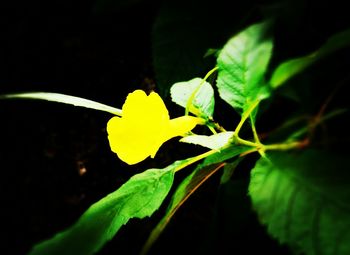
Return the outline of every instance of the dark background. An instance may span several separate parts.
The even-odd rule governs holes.
[[[154,160],[149,159],[135,166],[128,166],[122,162],[110,151],[105,128],[110,114],[61,104],[27,100],[0,101],[0,173],[1,233],[0,254],[26,254],[34,244],[68,227],[92,204],[116,189],[136,173],[152,167],[165,167],[174,160],[198,154],[203,149],[170,141],[164,144]],[[57,92],[86,98],[117,107],[121,107],[127,94],[136,89],[159,90],[152,49],[153,27],[155,20],[165,1],[115,1],[107,0],[73,1],[69,0],[53,1],[10,1],[1,6],[0,25],[0,94],[19,92],[40,91]],[[289,254],[289,250],[270,239],[250,208],[249,199],[246,195],[249,171],[256,157],[252,156],[243,162],[232,182],[219,188],[219,175],[215,176],[199,189],[179,211],[152,250],[150,254],[250,254],[257,248],[267,254]],[[277,17],[275,51],[272,66],[286,58],[305,54],[316,49],[332,34],[350,26],[347,8],[339,1],[284,1],[285,7],[281,8],[281,2],[267,1],[247,1],[243,3],[232,1],[223,1],[224,5],[203,1],[179,1],[180,9],[186,9],[189,5],[194,11],[206,10],[202,21],[208,34],[218,34],[208,47],[219,47],[236,31],[264,17]],[[149,219],[132,220],[97,254],[137,254],[164,211],[166,204]],[[347,55],[337,54],[309,72],[315,75],[313,83],[327,91],[335,76],[343,78],[347,75]],[[218,101],[216,117],[223,124],[233,125],[235,120],[224,118],[228,114],[237,115],[223,103]],[[268,130],[286,117],[277,110],[266,117],[267,122],[260,125],[262,130]],[[182,110],[173,105],[166,99],[171,116],[181,114]],[[189,77],[204,76],[208,69],[196,69]],[[276,101],[289,111],[293,111],[296,104]],[[321,103],[327,93],[320,89],[315,94]],[[184,170],[177,174],[177,182],[191,172]],[[179,74],[178,82],[188,76]],[[220,25],[219,16],[225,21]],[[169,47],[169,52],[177,51]],[[330,62],[337,64],[329,67]],[[340,102],[346,101],[340,97]]]

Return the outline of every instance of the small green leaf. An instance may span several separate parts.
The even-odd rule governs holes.
[[[232,162],[226,163],[225,167],[224,165],[223,173],[220,180],[220,184],[224,184],[229,182],[230,181],[233,174],[236,169],[236,168],[240,162],[241,162],[244,157],[240,157],[238,158]]]
[[[212,149],[218,150],[228,144],[228,143],[234,132],[230,131],[226,132],[223,132],[209,136],[203,135],[192,135],[184,137],[179,140],[181,142],[189,143],[203,146]]]
[[[221,51],[218,57],[217,62],[219,68],[218,73],[217,84],[219,92],[221,98],[229,104],[237,111],[242,114],[249,106],[254,101],[268,97],[269,93],[265,85],[264,76],[266,72],[271,55],[273,44],[272,39],[266,35],[269,27],[269,22],[262,22],[264,23],[255,24],[242,31],[227,42]]]
[[[227,148],[208,157],[200,164],[196,168],[190,175],[185,178],[177,188],[168,207],[167,212],[157,225],[152,231],[142,250],[142,254],[146,254],[154,243],[158,238],[161,234],[173,216],[176,212],[181,206],[199,187],[203,183],[210,177],[225,165],[223,162],[237,156],[242,153],[250,149],[249,147],[241,146],[233,146]]]
[[[68,104],[76,106],[83,107],[96,110],[103,111],[111,113],[115,115],[121,116],[122,112],[120,109],[116,108],[100,103],[90,100],[78,97],[58,93],[42,92],[32,92],[28,93],[22,93],[10,94],[0,95],[0,99],[26,99],[45,100],[55,102]]]
[[[348,154],[342,155],[330,152],[309,150],[310,151],[288,153],[276,152],[268,155],[270,161],[260,159],[252,171],[249,192],[253,205],[262,223],[267,225],[268,232],[283,244],[287,244],[295,251],[310,255],[317,254],[328,255],[341,254],[350,254],[350,174],[348,164]]]
[[[150,169],[134,176],[117,190],[94,204],[87,210],[73,226],[57,234],[52,238],[35,245],[29,255],[60,255],[64,254],[85,255],[93,254],[97,251],[118,232],[122,225],[126,224],[130,218],[143,218],[152,215],[158,209],[171,188],[173,182],[175,169],[183,161],[178,161],[173,164],[163,169]]]
[[[269,83],[270,83],[271,87],[275,89],[283,84],[292,77],[301,72],[314,63],[319,60],[336,51],[337,50],[350,46],[350,30],[346,30],[336,34],[327,40],[325,44],[316,51],[306,56],[298,58],[288,60],[284,62],[277,67],[273,73]]]
[[[172,101],[181,106],[186,108],[189,100],[192,100],[192,102],[189,106],[189,111],[197,116],[204,117],[208,118],[213,116],[215,100],[214,102],[214,91],[211,85],[207,82],[200,78],[195,78],[188,81],[175,83],[171,88],[171,95]]]
[[[210,48],[209,48],[204,55],[204,58],[211,56],[219,57],[218,56],[218,55],[220,51],[221,50]]]

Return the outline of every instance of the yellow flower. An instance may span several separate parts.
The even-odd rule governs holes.
[[[116,153],[120,159],[130,165],[138,163],[150,156],[153,158],[163,143],[174,137],[183,135],[190,131],[198,124],[202,123],[201,119],[190,116],[183,116],[170,120],[168,112],[164,103],[160,96],[156,93],[152,92],[147,96],[145,92],[141,90],[137,90],[129,94],[122,108],[122,117],[112,117],[107,124],[107,130],[109,142],[112,151]]]

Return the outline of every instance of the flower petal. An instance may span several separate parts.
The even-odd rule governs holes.
[[[134,124],[143,124],[148,123],[152,126],[157,125],[164,121],[169,120],[169,115],[165,105],[162,99],[156,92],[152,92],[148,97],[145,92],[141,90],[136,90],[129,94],[122,108],[123,119]]]
[[[177,136],[181,136],[192,130],[197,124],[203,124],[203,120],[197,117],[189,116],[183,116],[181,117],[175,118],[170,120],[170,125],[168,130],[167,131],[167,140]]]
[[[110,143],[111,150],[116,153],[120,159],[129,164],[135,164],[140,162],[149,156],[154,157],[159,148],[166,140],[166,132],[169,126],[169,114],[163,101],[159,95],[153,92],[148,96],[141,90],[136,90],[128,95],[122,109],[122,118],[115,117],[110,120],[107,125],[108,138]]]
[[[141,90],[137,90],[129,94],[122,108],[122,118],[116,117],[111,118],[107,124],[108,139],[110,144],[111,150],[117,154],[119,158],[130,165],[138,163],[150,156],[153,158],[163,143],[176,136],[180,136],[185,134],[194,128],[198,124],[203,124],[203,120],[199,118],[190,116],[184,116],[170,120],[168,111],[162,99],[157,93],[153,92],[147,96],[145,92]]]
[[[113,117],[107,124],[107,128],[109,143],[112,151],[116,153],[121,160],[131,165],[138,163],[146,159],[152,153],[154,149],[151,145],[155,143],[153,137],[138,130],[137,127],[128,127],[127,123],[121,118]]]

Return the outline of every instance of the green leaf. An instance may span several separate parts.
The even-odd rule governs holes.
[[[275,70],[272,75],[269,83],[270,83],[271,87],[275,89],[283,84],[292,77],[301,72],[314,63],[319,60],[336,51],[337,50],[350,46],[350,30],[346,30],[336,34],[327,40],[326,43],[317,50],[306,56],[298,58],[288,60],[279,65]]]
[[[225,44],[218,57],[217,62],[219,68],[218,73],[217,84],[220,96],[224,100],[229,104],[237,111],[242,114],[249,106],[253,102],[257,100],[261,100],[268,97],[269,93],[265,85],[264,78],[271,55],[273,44],[272,39],[266,35],[270,22],[263,22],[251,26],[236,35]]]
[[[226,132],[223,132],[209,136],[203,135],[192,135],[184,137],[179,140],[181,142],[189,143],[203,146],[212,149],[219,150],[223,147],[228,144],[229,141],[233,135],[234,132],[230,131]]]
[[[269,234],[284,244],[288,244],[294,251],[301,252],[309,255],[318,254],[326,255],[343,254],[350,254],[350,176],[348,164],[348,154],[341,155],[332,152],[308,150],[310,151],[288,153],[276,152],[268,155],[270,161],[260,159],[252,171],[249,192],[253,205],[258,214],[260,221],[267,226]]]
[[[189,106],[189,111],[197,116],[204,117],[208,118],[213,116],[215,100],[214,102],[214,91],[211,85],[207,82],[200,78],[195,78],[188,81],[175,83],[171,88],[171,95],[172,101],[181,106],[187,109],[187,105],[189,100],[193,102]]]
[[[152,215],[158,209],[171,188],[173,182],[175,169],[183,161],[178,161],[173,164],[163,169],[150,169],[134,176],[117,190],[91,206],[80,218],[73,226],[57,234],[52,238],[35,245],[29,255],[60,255],[64,254],[85,255],[93,254],[97,251],[118,232],[122,225],[126,224],[130,218],[143,218]]]
[[[229,162],[224,166],[223,173],[220,180],[220,184],[224,184],[229,182],[230,181],[232,176],[238,165],[242,160],[245,157],[240,157],[238,158],[232,162]]]
[[[200,186],[202,184],[208,179],[215,173],[225,165],[223,164],[216,164],[214,165],[206,166],[206,167],[193,171],[191,175],[190,175],[180,184],[175,193],[165,215],[157,225],[152,231],[149,237],[142,250],[141,254],[147,254],[149,250],[153,244],[158,238],[165,228],[173,216],[182,205]]]
[[[224,161],[232,158],[237,156],[242,153],[250,149],[249,147],[241,146],[232,146],[214,154],[208,157],[199,165],[196,168],[192,173],[183,180],[177,188],[168,207],[166,214],[164,216],[153,230],[150,235],[143,248],[142,254],[146,254],[154,243],[158,238],[161,234],[173,216],[176,212],[191,195],[210,177],[225,165]]]
[[[90,100],[78,97],[58,93],[42,92],[32,92],[30,93],[22,93],[10,94],[0,95],[0,99],[26,99],[45,100],[55,102],[68,104],[76,106],[85,107],[91,109],[108,112],[116,115],[121,116],[122,112],[120,109],[116,108],[100,103]]]

